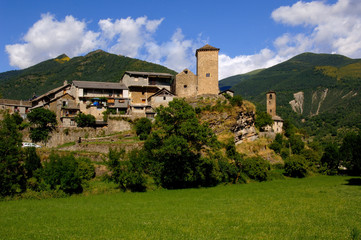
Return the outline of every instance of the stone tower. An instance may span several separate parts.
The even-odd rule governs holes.
[[[211,46],[207,44],[201,48],[197,49],[195,54],[197,58],[197,68],[198,88],[197,95],[211,94],[216,95],[219,93],[218,78],[218,55],[219,49]]]
[[[269,93],[268,91],[266,95],[267,97],[267,113],[273,117],[276,116],[276,93],[273,91],[269,91]]]

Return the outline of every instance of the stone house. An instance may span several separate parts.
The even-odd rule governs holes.
[[[75,98],[70,92],[71,85],[65,81],[63,85],[59,87],[49,91],[42,95],[31,100],[32,105],[32,109],[42,107],[48,109],[52,111],[56,114],[57,120],[60,126],[76,126],[74,119],[77,114],[78,114],[80,110],[75,100]]]
[[[30,101],[17,100],[5,99],[0,99],[0,110],[4,110],[9,112],[9,114],[18,113],[19,113],[22,118],[25,119],[27,114],[32,106]]]
[[[162,105],[166,107],[167,105],[168,107],[168,103],[174,99],[175,95],[171,92],[164,88],[157,91],[157,92],[148,98],[148,101],[153,108],[156,108]]]
[[[176,79],[173,84],[172,91],[179,97],[183,97],[187,98],[197,96],[198,84],[197,76],[192,72],[188,69],[184,69],[184,70],[176,75]]]
[[[153,95],[163,88],[170,92],[173,79],[173,75],[166,73],[142,72],[126,71],[122,78],[120,82],[129,88],[130,108],[130,113],[134,116],[143,117],[147,116],[150,117],[154,116],[154,111],[150,102],[148,101],[149,97]]]
[[[103,112],[108,109],[113,109],[117,113],[127,113],[129,106],[129,90],[123,83],[105,82],[81,81],[73,81],[70,90],[72,96],[74,96],[76,104],[79,108],[80,112],[93,115],[97,121],[103,121]]]

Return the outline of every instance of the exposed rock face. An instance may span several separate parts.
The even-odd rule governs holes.
[[[252,141],[258,138],[255,126],[254,127],[255,113],[252,111],[247,111],[239,107],[238,110],[231,113],[229,112],[210,112],[202,113],[201,120],[203,122],[207,122],[209,126],[217,136],[224,135],[230,136],[233,135],[234,137],[234,142],[237,144],[247,140]]]
[[[315,91],[312,95],[312,106],[318,105],[315,113],[312,113],[311,111],[311,116],[316,115],[318,115],[320,111],[322,104],[327,96],[328,92],[328,90],[327,88],[320,92],[319,91]]]
[[[289,103],[294,111],[300,114],[304,113],[303,112],[304,106],[304,92],[301,91],[301,92],[294,93],[294,100],[290,101]]]
[[[231,129],[231,130],[235,135],[235,143],[237,144],[242,142],[245,140],[250,140],[252,141],[258,138],[258,137],[255,126],[254,127],[255,117],[255,113],[253,112],[240,112],[236,123]]]

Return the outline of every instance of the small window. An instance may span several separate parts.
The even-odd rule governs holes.
[[[166,100],[166,96],[163,96],[163,100]]]
[[[210,73],[206,73],[206,77],[210,77]]]
[[[270,113],[272,113],[272,109],[270,109]]]
[[[184,85],[184,88],[187,88],[187,85]]]
[[[142,95],[145,95],[145,93],[146,92],[142,91]]]
[[[187,74],[188,74],[188,70],[184,70],[184,73]]]
[[[272,99],[272,94],[270,94],[269,97],[269,99]]]

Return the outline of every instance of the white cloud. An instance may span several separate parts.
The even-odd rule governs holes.
[[[71,16],[67,16],[63,21],[58,21],[52,14],[46,14],[30,28],[23,39],[23,43],[14,44],[6,46],[6,50],[9,56],[10,64],[20,68],[25,68],[47,59],[52,58],[64,53],[71,57],[82,55],[98,48],[102,48],[111,53],[124,55],[130,57],[142,59],[167,66],[169,68],[180,71],[187,67],[194,66],[194,50],[201,45],[199,40],[196,41],[185,39],[181,29],[177,29],[170,39],[161,43],[157,43],[153,36],[164,19],[149,20],[146,16],[134,19],[130,17],[122,19],[103,19],[98,22],[100,32],[86,31],[87,25],[84,21],[80,21]]]
[[[39,21],[34,24],[27,32],[23,39],[24,43],[8,45],[5,48],[9,56],[10,63],[12,66],[16,66],[20,68],[25,68],[47,59],[55,57],[63,53],[69,54],[70,58],[91,50],[99,45],[98,38],[99,33],[86,30],[86,23],[78,20],[71,16],[67,16],[63,21],[56,20],[52,14],[44,14]]]
[[[103,19],[98,21],[99,31],[93,31],[87,30],[87,23],[76,19],[72,16],[67,16],[64,20],[60,21],[50,14],[44,14],[28,31],[20,43],[5,46],[9,56],[10,64],[21,68],[30,66],[44,60],[55,57],[63,53],[71,57],[84,54],[96,49],[101,48],[109,52],[145,60],[160,64],[180,72],[183,68],[195,69],[194,51],[206,42],[199,37],[195,38],[186,38],[180,29],[176,29],[170,39],[159,42],[155,39],[156,33],[164,18],[158,19],[148,19],[147,17],[115,19]],[[272,16],[273,20],[282,24],[301,27],[307,31],[292,34],[286,32],[275,39],[272,47],[265,48],[254,54],[231,57],[221,53],[219,59],[220,79],[237,74],[249,72],[256,69],[270,67],[305,51],[316,52],[337,53],[352,57],[361,57],[361,0],[339,0],[331,5],[325,0],[306,2],[300,1],[290,6],[283,6],[273,11]]]
[[[275,21],[292,26],[306,26],[312,29],[310,36],[302,36],[299,34],[292,36],[288,34],[288,41],[284,41],[282,45],[282,50],[288,47],[293,49],[297,52],[301,52],[305,50],[316,52],[334,52],[352,57],[360,57],[361,53],[361,1],[357,0],[339,0],[333,4],[317,1],[306,3],[301,1],[291,6],[285,6],[277,9],[272,13],[272,17]]]
[[[361,56],[361,1],[357,0],[339,0],[333,4],[327,4],[327,1],[318,1],[306,2],[300,1],[290,6],[283,6],[273,11],[272,18],[277,22],[292,26],[300,26],[306,28],[310,34],[300,33],[293,34],[285,33],[274,40],[273,46],[273,50],[268,49],[264,49],[253,55],[241,55],[233,58],[221,54],[219,63],[220,73],[220,79],[230,76],[251,71],[256,69],[268,67],[277,64],[303,52],[316,52],[335,53],[345,55],[349,57],[357,58]]]

